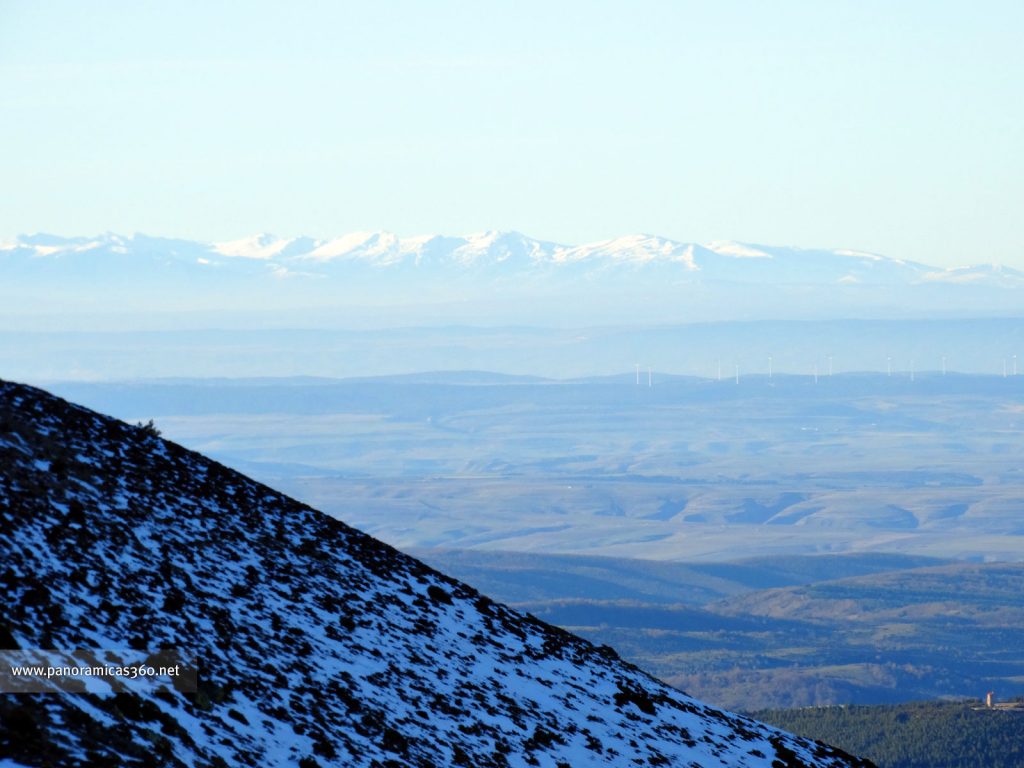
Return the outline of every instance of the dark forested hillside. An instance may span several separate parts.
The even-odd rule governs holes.
[[[935,702],[882,706],[828,707],[759,711],[756,717],[804,736],[823,740],[867,757],[883,768],[1016,768],[1024,764],[1024,708],[1011,710],[982,708],[979,701],[964,702]]]
[[[917,557],[871,554],[763,558],[725,563],[681,563],[528,553],[419,550],[427,562],[524,611],[601,644],[613,646],[621,655],[681,689],[726,708],[771,709],[848,704],[870,705],[971,697],[995,687],[1005,698],[1024,694],[1024,663],[1018,650],[1023,622],[1024,564],[1000,562],[945,562]]]

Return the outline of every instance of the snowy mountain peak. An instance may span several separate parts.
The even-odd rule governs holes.
[[[699,268],[695,256],[695,250],[701,247],[688,243],[683,243],[648,234],[634,234],[567,249],[560,259],[569,262],[583,262],[589,260],[608,262],[619,262],[637,265],[658,263],[677,264],[688,270],[695,270]]]
[[[256,235],[237,240],[214,243],[210,246],[213,251],[220,255],[244,258],[264,260],[293,255],[306,252],[317,245],[317,241],[307,237],[286,239],[267,233],[261,233]]]
[[[18,236],[14,241],[0,245],[0,251],[19,252],[26,252],[36,256],[47,256],[86,252],[103,248],[117,249],[124,247],[127,241],[125,237],[109,232],[93,237],[66,237],[43,233],[36,233]]]
[[[260,233],[253,236],[231,241],[213,243],[212,247],[214,251],[223,255],[250,258],[267,258],[276,254],[282,244],[286,244],[288,241],[267,233]]]
[[[705,246],[710,250],[717,254],[741,258],[772,258],[771,254],[752,245],[731,241],[714,241]]]
[[[975,265],[951,268],[927,275],[925,279],[933,281],[952,283],[970,283],[988,281],[994,281],[1004,284],[1019,284],[1024,282],[1024,271],[1017,270],[1000,264],[979,264]]]
[[[400,251],[400,240],[395,234],[381,231],[352,232],[351,233],[319,243],[316,248],[304,256],[313,261],[329,261],[335,259],[356,259],[361,258],[386,263],[395,260]]]
[[[451,254],[455,262],[465,265],[484,263],[516,263],[527,266],[548,260],[559,246],[533,239],[514,231],[489,230],[484,232],[470,235],[463,238],[464,244],[455,248]]]

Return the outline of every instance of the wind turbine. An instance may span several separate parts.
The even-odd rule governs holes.
[[[891,356],[887,356],[887,376],[891,376]]]
[[[649,389],[652,385],[652,369],[649,365],[648,370],[648,383]]]
[[[636,373],[636,385],[639,386],[640,382],[640,367],[639,363],[635,363]]]
[[[735,365],[735,383],[738,385],[740,381],[739,372],[739,367],[737,362]]]
[[[942,375],[945,376],[946,374],[946,357],[944,354],[942,357]]]
[[[768,357],[768,377],[770,381],[772,378],[772,357],[770,354]]]
[[[829,354],[828,359],[828,376],[832,378],[833,372],[833,356]]]

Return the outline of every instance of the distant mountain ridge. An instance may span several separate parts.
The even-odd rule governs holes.
[[[283,238],[268,234],[218,242],[108,233],[93,237],[63,237],[45,234],[24,235],[0,246],[0,304],[10,313],[123,311],[239,311],[252,312],[330,310],[360,306],[379,308],[390,320],[396,310],[409,314],[402,322],[519,323],[541,324],[635,322],[638,317],[658,323],[775,318],[953,316],[1019,313],[1024,272],[1004,266],[982,264],[947,269],[855,250],[771,246],[734,242],[691,243],[638,233],[581,245],[564,245],[509,231],[490,231],[462,236],[428,235],[405,237],[377,230],[324,239],[308,237]]]
[[[483,267],[499,265],[522,269],[538,269],[548,267],[671,266],[712,279],[755,280],[772,277],[781,282],[833,281],[842,283],[994,280],[1024,282],[1024,272],[1000,265],[969,265],[953,268],[941,268],[856,250],[772,246],[726,241],[702,244],[677,241],[651,234],[635,234],[579,245],[569,245],[535,239],[518,232],[493,230],[462,236],[428,235],[402,237],[386,231],[354,232],[323,240],[306,236],[285,238],[265,233],[230,241],[213,242],[108,233],[92,237],[64,237],[47,234],[21,235],[12,242],[0,244],[0,257],[8,261],[19,257],[65,259],[90,255],[96,257],[130,255],[205,266],[227,266],[238,260],[261,262],[271,270],[302,274],[347,263],[359,263],[379,267]]]

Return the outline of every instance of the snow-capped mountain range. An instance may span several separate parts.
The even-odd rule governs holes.
[[[995,279],[1014,282],[1024,280],[1024,272],[996,265],[969,266],[945,269],[860,251],[769,246],[724,241],[701,244],[676,241],[654,235],[636,234],[575,246],[539,240],[511,231],[489,231],[463,236],[426,235],[403,238],[388,232],[355,232],[324,240],[309,237],[283,238],[264,233],[232,241],[204,242],[141,235],[125,236],[109,233],[95,237],[62,237],[46,234],[22,235],[13,242],[0,244],[0,259],[9,264],[21,258],[63,261],[122,257],[212,267],[256,261],[275,273],[288,272],[314,274],[332,265],[358,263],[381,267],[423,267],[428,266],[533,268],[581,266],[673,267],[681,273],[697,273],[710,279],[751,280],[772,276],[776,282],[820,282],[858,283],[934,281],[961,282]]]
[[[330,239],[282,238],[266,234],[217,243],[112,233],[94,237],[23,236],[0,246],[0,303],[10,312],[57,312],[133,308],[161,311],[229,308],[250,311],[362,305],[407,307],[418,302],[465,307],[459,320],[524,321],[522,306],[531,307],[531,323],[571,310],[579,322],[598,322],[613,316],[632,317],[641,311],[659,322],[729,319],[926,314],[938,308],[947,313],[984,314],[1018,312],[1024,272],[993,264],[946,269],[854,250],[781,247],[732,242],[686,243],[651,235],[632,235],[581,245],[567,245],[534,239],[516,232],[491,231],[464,236],[428,235],[402,238],[388,232],[357,232]]]
[[[866,762],[739,716],[721,712],[657,681],[603,648],[514,611],[343,524],[157,435],[67,403],[41,390],[0,381],[0,579],[7,607],[0,621],[0,649],[133,649],[139,653],[172,648],[197,661],[198,691],[184,686],[118,688],[101,680],[93,693],[0,696],[0,762],[5,766],[82,765],[153,766],[464,766],[506,768],[513,766],[868,766]]]

